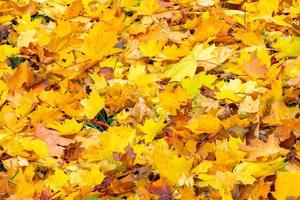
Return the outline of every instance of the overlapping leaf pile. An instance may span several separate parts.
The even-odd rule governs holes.
[[[300,121],[299,117],[300,71],[300,0],[294,0],[219,0],[9,0],[0,3],[0,126],[0,185],[1,199],[62,199],[66,200],[125,199],[133,200],[152,199],[296,199],[300,194]]]

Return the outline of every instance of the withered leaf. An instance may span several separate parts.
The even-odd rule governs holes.
[[[53,156],[59,157],[63,155],[64,153],[65,148],[72,143],[73,143],[77,142],[75,140],[66,138],[59,136],[59,133],[56,131],[48,129],[42,124],[37,124],[35,127],[35,137],[40,139],[46,142],[50,152],[50,155]]]

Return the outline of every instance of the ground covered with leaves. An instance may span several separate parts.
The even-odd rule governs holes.
[[[99,199],[116,200],[223,199],[227,200],[234,199],[296,199],[300,194],[300,99],[300,0],[91,0],[0,0],[0,149],[0,199],[19,200],[35,199],[50,200],[95,200]]]

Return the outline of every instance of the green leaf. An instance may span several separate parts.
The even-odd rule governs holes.
[[[105,110],[103,109],[95,116],[94,120],[95,119],[96,121],[103,122],[108,125],[111,126],[114,120],[113,116],[108,116]],[[84,122],[84,125],[88,126],[92,128],[94,128],[100,131],[101,131],[101,132],[106,130],[106,128],[104,128],[92,122],[88,121]]]
[[[98,119],[96,120],[104,122],[109,125],[110,125],[112,124],[114,119],[113,120],[113,116],[108,116],[105,110],[103,109],[96,115],[95,119]]]
[[[99,197],[92,195],[94,196],[88,196],[86,200],[99,200]]]
[[[21,57],[11,56],[9,57],[8,58],[8,62],[9,66],[13,69],[17,68],[19,65],[20,64],[23,62]]]
[[[34,21],[36,19],[42,19],[42,23],[45,24],[49,23],[51,21],[55,21],[53,19],[48,16],[44,14],[37,13],[37,14],[31,16],[31,21]]]

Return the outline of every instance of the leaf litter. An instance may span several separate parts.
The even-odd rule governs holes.
[[[298,180],[300,176],[300,63],[300,0],[256,0],[252,1],[236,0],[32,0],[18,0],[6,1],[0,0],[0,9],[0,193],[1,199],[16,200],[38,199],[49,200],[146,199],[296,199],[300,196],[300,185]]]

